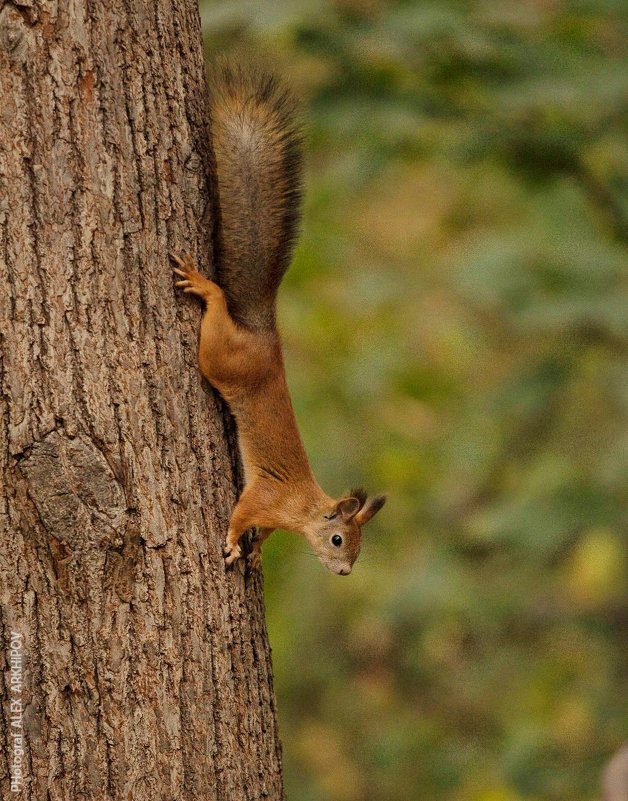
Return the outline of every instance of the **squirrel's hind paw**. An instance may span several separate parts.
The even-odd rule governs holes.
[[[173,253],[168,253],[171,260],[178,264],[181,269],[187,272],[195,272],[194,260],[190,252],[181,258]]]
[[[176,258],[176,262],[186,267],[185,269],[174,267],[172,271],[182,279],[175,282],[176,286],[183,289],[185,293],[192,293],[206,300],[212,296],[214,296],[221,292],[217,285],[202,275],[192,267],[187,269],[188,265],[183,263],[180,259]]]

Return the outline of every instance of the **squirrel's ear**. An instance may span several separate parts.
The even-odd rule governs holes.
[[[354,497],[349,497],[339,500],[334,510],[333,517],[337,516],[341,518],[345,521],[351,520],[357,513],[361,506],[360,501]]]
[[[355,517],[356,523],[360,526],[364,525],[367,522],[382,508],[386,501],[386,495],[380,495],[367,499],[364,505]]]

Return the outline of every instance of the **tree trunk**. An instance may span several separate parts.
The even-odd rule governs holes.
[[[199,268],[211,271],[212,183],[207,104],[197,0],[17,0],[0,3],[0,583],[0,796],[47,801],[281,799],[281,761],[260,578],[225,568],[221,548],[239,479],[231,424],[222,404],[202,381],[195,359],[200,310],[191,298],[175,293],[167,251],[198,253]]]

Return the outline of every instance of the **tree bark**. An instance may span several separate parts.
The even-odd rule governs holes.
[[[260,577],[225,569],[221,548],[239,480],[232,427],[223,405],[202,381],[195,358],[200,310],[191,298],[175,293],[167,252],[197,252],[199,267],[211,274],[213,199],[207,98],[197,0],[0,0],[0,601],[0,796],[46,801],[282,799],[281,760]]]

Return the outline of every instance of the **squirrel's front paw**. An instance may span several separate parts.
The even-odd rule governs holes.
[[[236,543],[235,545],[231,546],[226,544],[223,552],[225,559],[226,564],[229,566],[231,565],[240,558],[242,554],[240,545]]]

